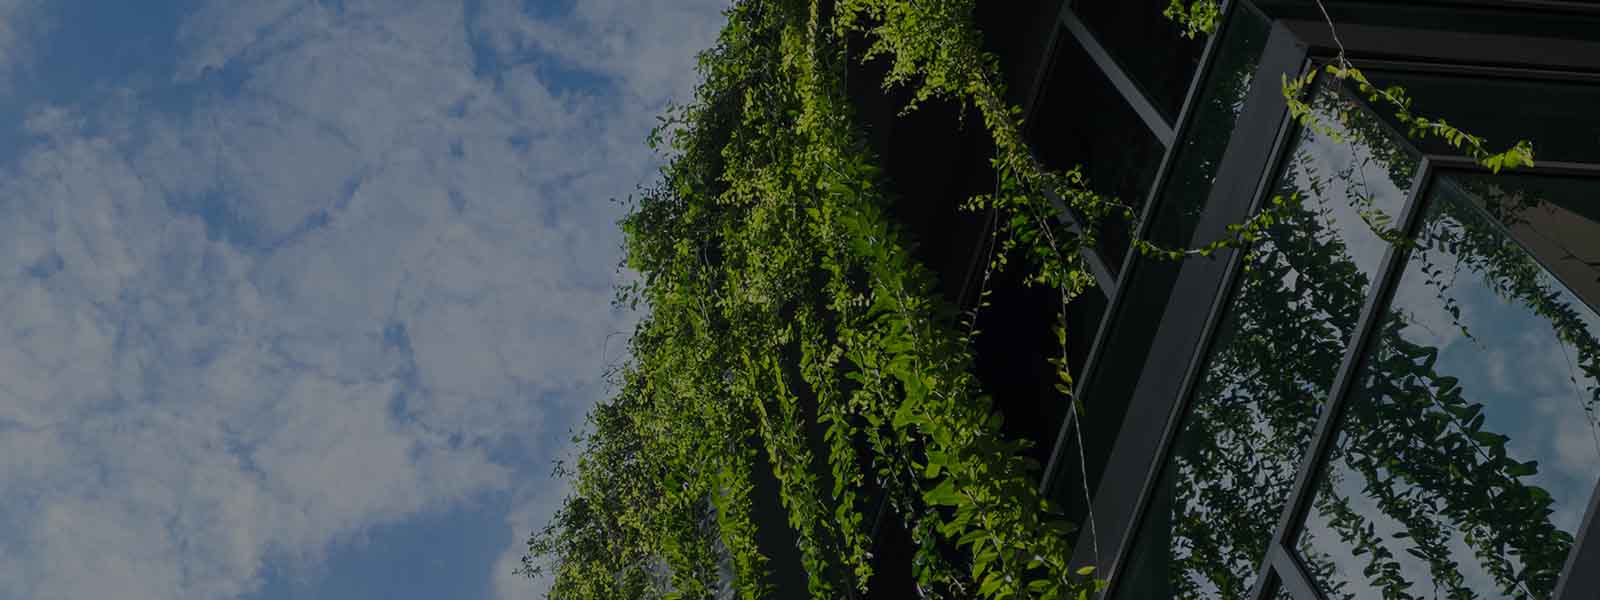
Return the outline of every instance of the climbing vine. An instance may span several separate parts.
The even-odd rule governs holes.
[[[1024,269],[1026,281],[1059,296],[1057,390],[1073,412],[1083,410],[1067,360],[1067,307],[1094,284],[1079,249],[1092,246],[1101,222],[1138,223],[1133,206],[1094,190],[1078,168],[1058,172],[1043,165],[1024,140],[1020,109],[1008,103],[995,57],[985,51],[973,16],[976,0],[745,0],[734,3],[716,45],[699,57],[700,85],[692,102],[667,112],[650,141],[670,156],[656,184],[641,191],[624,220],[626,265],[639,279],[619,290],[618,301],[649,310],[629,340],[629,361],[610,374],[614,394],[593,410],[575,467],[560,470],[573,489],[550,523],[530,538],[522,573],[552,579],[551,598],[711,598],[727,592],[751,600],[773,593],[773,541],[793,539],[809,593],[816,598],[854,597],[874,589],[873,509],[880,506],[911,535],[916,588],[926,598],[1086,597],[1103,585],[1091,569],[1070,566],[1072,525],[1037,489],[1039,466],[1024,456],[1028,443],[1001,434],[1002,417],[973,374],[972,345],[984,302],[965,314],[938,295],[934,274],[911,255],[911,241],[889,216],[886,184],[858,128],[842,80],[852,60],[885,59],[890,67],[882,84],[909,89],[908,111],[933,100],[975,109],[994,144],[995,190],[969,199],[966,207],[996,214],[989,270]],[[1531,145],[1491,154],[1484,141],[1439,121],[1412,115],[1403,89],[1377,89],[1357,70],[1343,63],[1328,73],[1354,81],[1368,94],[1401,107],[1412,134],[1440,136],[1496,170],[1532,164]],[[1283,227],[1298,203],[1293,197],[1274,199],[1258,216],[1229,228],[1229,236],[1187,249],[1135,240],[1134,247],[1148,258],[1177,259],[1251,245]],[[1215,0],[1174,1],[1166,12],[1190,37],[1215,31],[1221,12]],[[772,531],[758,516],[758,482],[770,472],[787,530]],[[1316,126],[1300,98],[1309,78],[1283,80],[1294,117]],[[1058,200],[1084,221],[1082,229],[1067,229],[1053,200]],[[868,40],[865,48],[848,48],[852,38]]]

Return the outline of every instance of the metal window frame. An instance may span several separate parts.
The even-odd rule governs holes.
[[[1600,597],[1600,569],[1579,567],[1586,565],[1591,566],[1600,565],[1600,482],[1597,482],[1583,522],[1574,541],[1573,548],[1555,589],[1554,596],[1557,600],[1590,600]]]
[[[1094,565],[1109,576],[1108,594],[1113,592],[1138,530],[1139,516],[1151,499],[1147,492],[1160,475],[1160,458],[1168,444],[1180,398],[1175,388],[1183,386],[1183,368],[1193,363],[1203,345],[1206,329],[1213,326],[1219,292],[1228,276],[1232,252],[1227,260],[1193,260],[1183,263],[1174,286],[1175,295],[1188,291],[1200,306],[1198,310],[1170,304],[1162,316],[1152,347],[1170,351],[1171,356],[1148,355],[1144,373],[1161,373],[1160,362],[1182,366],[1164,370],[1173,377],[1141,377],[1128,406],[1128,415],[1159,415],[1165,418],[1125,418],[1106,472],[1145,473],[1143,478],[1104,479],[1092,502],[1097,540],[1080,539],[1074,553],[1074,565]],[[1307,48],[1285,28],[1271,28],[1241,114],[1225,150],[1195,235],[1207,237],[1224,234],[1226,225],[1245,219],[1255,207],[1258,193],[1268,183],[1276,155],[1281,151],[1288,131],[1287,106],[1277,86],[1283,73],[1304,69]],[[1195,86],[1183,112],[1188,113],[1199,89]],[[1105,342],[1104,325],[1097,347]],[[1241,4],[1234,10],[1247,10],[1249,5]]]
[[[1171,154],[1178,128],[1169,123],[1142,90],[1122,68],[1111,54],[1094,36],[1072,10],[1073,0],[1063,0],[1056,15],[1055,24],[1045,45],[1046,56],[1034,74],[1024,107],[1023,120],[1028,123],[1039,106],[1040,97],[1049,81],[1051,72],[1062,46],[1061,40],[1063,32],[1086,53],[1090,61],[1163,147],[1165,156]],[[1086,247],[1081,250],[1098,287],[1108,300],[1114,298],[1121,278],[1098,248]],[[1082,232],[1082,222],[1059,195],[1050,189],[1043,192],[1056,211],[1058,220],[1072,233]],[[1201,66],[1190,84],[1191,96],[1207,63],[1216,35],[1206,45],[1201,57]],[[1156,188],[1164,173],[1165,157],[1162,168],[1157,171],[1151,187]],[[1187,114],[1188,104],[1187,98],[1183,111]],[[1180,114],[1179,123],[1184,122],[1184,114]]]
[[[1372,287],[1368,294],[1316,427],[1312,442],[1302,459],[1295,481],[1270,541],[1268,561],[1277,575],[1289,588],[1300,591],[1294,596],[1301,599],[1320,598],[1313,582],[1293,550],[1294,539],[1299,535],[1299,525],[1314,498],[1314,483],[1337,435],[1338,424],[1363,360],[1376,333],[1376,324],[1388,307],[1409,254],[1405,248],[1391,245],[1386,249]],[[1409,240],[1413,237],[1423,214],[1435,167],[1425,155],[1415,174],[1398,223]],[[1258,588],[1252,597],[1260,600],[1266,592]]]
[[[1327,463],[1341,418],[1381,320],[1393,298],[1410,255],[1409,249],[1391,246],[1387,249],[1373,288],[1369,292],[1325,408],[1316,427],[1312,443],[1297,471],[1295,484],[1279,520],[1251,596],[1255,600],[1268,600],[1273,588],[1265,583],[1276,581],[1300,600],[1325,600],[1294,546],[1315,496],[1315,482]],[[1576,565],[1600,563],[1600,481],[1596,486],[1552,598],[1556,600],[1588,600],[1600,596],[1600,571],[1577,570]],[[1491,172],[1488,168],[1465,156],[1417,153],[1422,157],[1399,223],[1407,239],[1414,239],[1428,208],[1438,176],[1454,172]],[[1376,59],[1355,59],[1355,64],[1362,68],[1379,68],[1403,64],[1411,71],[1531,79],[1600,81],[1591,74],[1475,65],[1418,63]],[[1541,161],[1535,166],[1518,169],[1517,174],[1600,177],[1600,164]],[[1400,140],[1408,139],[1381,121]]]
[[[1231,251],[1226,261],[1215,293],[1205,314],[1200,340],[1183,371],[1181,382],[1166,419],[1161,438],[1146,472],[1132,520],[1128,523],[1126,533],[1122,538],[1116,561],[1117,569],[1105,592],[1108,597],[1114,593],[1121,567],[1137,540],[1138,533],[1148,515],[1150,501],[1163,474],[1177,437],[1182,430],[1187,413],[1194,400],[1194,389],[1198,384],[1215,344],[1217,330],[1226,318],[1231,297],[1244,263],[1244,252]],[[1292,119],[1283,118],[1280,122],[1265,164],[1270,166],[1262,171],[1253,193],[1248,196],[1249,204],[1246,216],[1258,212],[1284,166],[1284,158],[1291,150],[1299,136]],[[1255,85],[1261,84],[1259,68]],[[1306,63],[1302,54],[1302,73]]]
[[[1258,572],[1251,598],[1266,600],[1280,587],[1296,598],[1307,600],[1323,598],[1293,546],[1301,521],[1314,497],[1314,482],[1336,436],[1338,420],[1382,314],[1387,309],[1410,252],[1391,246],[1384,256],[1318,424],[1313,443],[1302,460],[1293,489]],[[1222,306],[1232,289],[1241,257],[1234,252],[1204,319],[1200,343],[1191,355],[1178,396],[1168,400],[1169,409],[1152,460],[1145,461],[1145,476],[1132,500],[1135,510],[1114,529],[1110,545],[1109,583],[1103,595],[1113,594],[1162,470],[1197,378],[1223,314]],[[1598,484],[1556,589],[1556,600],[1600,597],[1600,570],[1580,569],[1576,565],[1600,564],[1600,488]],[[1403,66],[1406,70],[1520,78],[1596,80],[1596,74],[1534,66],[1466,66],[1456,63],[1401,59],[1372,48],[1373,40],[1363,40],[1364,46],[1352,54],[1381,56],[1360,61],[1374,67]],[[1139,235],[1142,239],[1161,195],[1202,85],[1211,72],[1217,41],[1227,32],[1219,31],[1207,44],[1182,109],[1175,134],[1160,167],[1141,220]],[[1483,169],[1468,158],[1417,153],[1422,157],[1399,223],[1412,238],[1424,215],[1435,176],[1443,170]],[[1113,293],[1078,387],[1082,392],[1092,381],[1111,327],[1120,313],[1124,294]],[[1294,128],[1284,119],[1252,201],[1259,201],[1279,167]],[[1148,435],[1127,436],[1134,409],[1132,405],[1106,471],[1117,472],[1135,462],[1118,456],[1127,447],[1151,443]],[[1600,165],[1542,162],[1529,173],[1596,175]],[[1039,489],[1048,491],[1072,424],[1063,424]],[[1098,509],[1130,501],[1126,492],[1111,492],[1104,481],[1092,504]],[[1293,31],[1290,36],[1303,51],[1302,58],[1333,55],[1327,43],[1307,43]],[[1096,557],[1080,539],[1072,563],[1104,566],[1105,547]],[[1265,15],[1250,0],[1226,3],[1222,23],[1227,23],[1232,10],[1249,9]],[[1251,96],[1260,85],[1263,68],[1270,63],[1274,45],[1270,40],[1261,58]],[[1118,281],[1126,282],[1139,261],[1125,261]],[[1273,39],[1288,24],[1271,16]],[[1231,141],[1222,158],[1225,164],[1239,152]],[[1155,337],[1155,345],[1163,344],[1165,323]],[[1247,127],[1248,108],[1236,127]],[[1219,172],[1218,185],[1212,189],[1213,202],[1223,179]],[[1109,531],[1098,517],[1096,525],[1103,533]],[[1206,215],[1215,212],[1208,202]]]
[[[1067,2],[1060,13],[1059,22],[1085,51],[1154,135],[1170,150],[1174,140],[1174,129],[1136,83],[1126,73],[1071,9],[1071,3]]]
[[[1199,66],[1192,78],[1174,130],[1174,141],[1182,139],[1189,128],[1194,106],[1203,92],[1202,88],[1212,70],[1213,59],[1221,40],[1227,32],[1227,25],[1238,0],[1223,0],[1220,28],[1206,43],[1201,55]],[[1121,289],[1112,289],[1108,296],[1108,303],[1098,326],[1074,392],[1080,393],[1088,389],[1106,345],[1110,330],[1115,322],[1125,299]],[[1144,203],[1135,232],[1135,239],[1145,239],[1156,206],[1166,188],[1165,183],[1179,153],[1175,142],[1167,147]],[[1074,422],[1071,412],[1061,426],[1040,479],[1039,490],[1041,494],[1047,493],[1059,468],[1059,462]],[[1137,256],[1130,255],[1124,261],[1115,280],[1119,282],[1128,282],[1139,260]],[[1069,11],[1073,0],[1063,2],[1062,11]],[[1035,83],[1035,91],[1041,87],[1042,83]]]
[[[1319,419],[1313,443],[1297,472],[1294,489],[1277,525],[1252,599],[1268,600],[1272,589],[1263,583],[1274,577],[1300,600],[1325,600],[1294,546],[1315,496],[1315,483],[1325,468],[1352,390],[1377,333],[1378,325],[1393,299],[1409,259],[1410,249],[1393,246],[1387,249],[1380,274],[1363,307],[1352,344],[1348,346],[1327,405]],[[1577,568],[1581,565],[1600,565],[1600,480],[1590,495],[1585,515],[1552,596],[1553,600],[1589,600],[1600,596],[1600,571]],[[1451,173],[1489,171],[1467,157],[1425,154],[1415,177],[1401,223],[1407,239],[1415,239],[1430,203],[1439,177]],[[1518,170],[1519,175],[1580,175],[1600,179],[1600,165],[1569,163],[1544,163]]]

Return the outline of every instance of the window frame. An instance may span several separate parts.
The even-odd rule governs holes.
[[[1045,46],[1048,56],[1041,62],[1024,108],[1024,121],[1031,120],[1052,68],[1061,35],[1072,36],[1091,56],[1094,62],[1116,86],[1130,106],[1144,106],[1134,110],[1141,115],[1160,113],[1077,18],[1072,9],[1074,3],[1082,0],[1066,0],[1061,3],[1055,28]],[[1206,43],[1175,124],[1169,127],[1166,137],[1157,131],[1151,130],[1166,148],[1142,207],[1134,238],[1143,239],[1176,157],[1176,142],[1185,136],[1201,87],[1208,77],[1223,31],[1219,29]],[[1077,378],[1076,392],[1085,390],[1094,373],[1097,357],[1103,352],[1108,331],[1115,322],[1124,298],[1120,283],[1128,282],[1137,259],[1131,251],[1118,271],[1112,272],[1096,248],[1085,248],[1086,260],[1097,281],[1097,287],[1107,298],[1107,305],[1090,347],[1083,371]],[[1061,426],[1041,476],[1038,489],[1041,494],[1047,494],[1061,466],[1062,454],[1074,425],[1074,413],[1070,413]],[[1080,225],[1060,197],[1047,192],[1060,218],[1075,232]],[[1236,1],[1224,0],[1221,20],[1225,24]],[[1068,26],[1069,20],[1077,26]]]
[[[1127,415],[1169,415],[1164,419],[1125,418],[1106,466],[1106,473],[1143,473],[1142,477],[1104,477],[1092,503],[1091,525],[1079,528],[1095,534],[1082,536],[1073,555],[1073,566],[1096,566],[1097,572],[1111,574],[1106,594],[1115,589],[1118,567],[1125,562],[1142,513],[1149,501],[1148,491],[1160,474],[1159,458],[1164,455],[1176,428],[1171,416],[1186,367],[1161,369],[1160,365],[1188,365],[1193,363],[1219,312],[1217,297],[1231,271],[1231,259],[1184,261],[1171,294],[1195,298],[1200,308],[1168,305],[1162,316],[1151,348],[1168,350],[1167,356],[1148,356],[1127,410]],[[1226,225],[1244,220],[1254,208],[1292,131],[1279,85],[1280,73],[1305,69],[1308,49],[1284,27],[1273,24],[1269,33],[1233,134],[1225,150],[1195,236],[1208,239],[1224,235]],[[1093,389],[1097,363],[1103,362],[1109,336],[1127,298],[1123,288],[1113,297],[1079,383],[1080,394]],[[1211,37],[1182,111],[1179,134],[1190,127],[1201,85],[1211,70],[1217,43],[1227,32],[1224,27]],[[1169,148],[1141,220],[1140,237],[1144,237],[1168,181],[1177,145]],[[1073,424],[1070,420],[1062,426],[1045,479],[1056,472]],[[1236,9],[1262,14],[1247,2],[1233,1],[1223,7],[1224,24]],[[1125,282],[1144,260],[1129,258],[1118,281]]]
[[[1298,469],[1294,488],[1280,517],[1251,598],[1255,600],[1270,600],[1273,587],[1262,583],[1280,583],[1300,600],[1325,600],[1294,547],[1302,523],[1315,497],[1314,485],[1322,466],[1326,463],[1338,433],[1340,418],[1351,400],[1351,392],[1383,315],[1387,312],[1409,258],[1409,250],[1391,245],[1385,252],[1379,273],[1365,304],[1328,399],[1318,421],[1312,443]],[[1600,517],[1600,481],[1597,481],[1552,598],[1556,600],[1586,600],[1600,596],[1600,571],[1574,568],[1579,564],[1600,564]],[[1484,173],[1490,171],[1466,157],[1432,154],[1424,154],[1399,224],[1408,239],[1414,239],[1429,206],[1431,190],[1441,176],[1456,173]],[[1585,176],[1600,184],[1600,164],[1544,163],[1518,169],[1516,174]]]
[[[1243,264],[1242,253],[1229,251],[1224,260],[1185,260],[1171,295],[1200,292],[1187,307],[1167,306],[1104,472],[1126,475],[1104,478],[1092,502],[1091,516],[1097,539],[1081,536],[1074,551],[1073,566],[1094,566],[1109,582],[1101,597],[1113,595],[1151,500]],[[1238,222],[1258,210],[1293,143],[1298,126],[1288,119],[1278,83],[1281,75],[1303,73],[1340,54],[1327,32],[1257,7],[1257,0],[1226,0],[1223,7],[1223,24],[1238,9],[1267,16],[1272,28],[1249,93],[1202,216],[1201,236],[1209,224]],[[1301,520],[1312,502],[1316,475],[1331,449],[1360,364],[1399,283],[1409,253],[1393,246],[1386,249],[1308,447],[1253,584],[1251,600],[1270,600],[1279,587],[1299,600],[1323,600],[1293,546]],[[1518,65],[1474,62],[1473,36],[1432,48],[1420,48],[1411,41],[1359,34],[1354,43],[1346,38],[1345,55],[1360,68],[1404,66],[1406,70],[1475,76],[1600,81],[1600,58],[1575,60],[1566,52],[1571,40],[1519,38]],[[1554,594],[1555,600],[1600,598],[1600,570],[1576,568],[1600,563],[1600,486],[1597,482]],[[1144,239],[1189,126],[1197,99],[1215,60],[1217,42],[1227,31],[1217,31],[1207,43],[1141,217],[1138,239]],[[1426,211],[1430,189],[1439,173],[1487,170],[1466,157],[1421,153],[1422,159],[1396,225],[1413,237]],[[1078,383],[1079,394],[1093,394],[1096,370],[1125,300],[1125,286],[1109,290],[1110,302]],[[1517,171],[1537,175],[1582,175],[1600,178],[1600,164],[1544,162]],[[1056,441],[1039,489],[1048,490],[1073,424],[1069,415]],[[1574,8],[1569,2],[1518,2],[1516,7],[1531,11],[1583,10],[1600,17],[1600,7]],[[1126,284],[1143,259],[1130,255],[1115,281]],[[1546,64],[1529,64],[1526,59],[1545,50],[1552,59]],[[1071,18],[1070,1],[1062,6],[1063,19]]]

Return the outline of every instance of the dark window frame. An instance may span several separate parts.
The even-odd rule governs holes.
[[[1270,600],[1272,587],[1261,584],[1272,581],[1280,582],[1300,600],[1326,600],[1316,587],[1308,570],[1293,548],[1303,520],[1315,497],[1314,483],[1331,450],[1338,433],[1339,419],[1350,401],[1350,391],[1371,345],[1379,322],[1387,310],[1404,272],[1409,252],[1391,245],[1386,251],[1379,274],[1367,299],[1326,405],[1319,418],[1314,439],[1298,470],[1294,489],[1278,523],[1259,577],[1251,599]],[[1553,600],[1588,600],[1600,596],[1600,571],[1575,568],[1581,564],[1600,564],[1600,482],[1598,480],[1554,594]],[[1399,224],[1408,239],[1414,238],[1430,202],[1429,192],[1441,176],[1456,173],[1483,173],[1489,170],[1469,159],[1459,156],[1424,154]],[[1582,176],[1591,177],[1600,184],[1600,164],[1541,163],[1535,166],[1518,169],[1517,174]]]
[[[1084,50],[1092,63],[1165,150],[1164,155],[1170,155],[1178,129],[1166,121],[1162,114],[1072,11],[1072,0],[1061,3],[1051,35],[1045,45],[1046,58],[1041,61],[1027,92],[1023,116],[1024,122],[1031,121],[1046,87],[1057,55],[1062,46],[1061,37],[1066,36]],[[1116,295],[1119,282],[1124,281],[1098,248],[1086,248],[1081,251],[1099,289],[1109,300]],[[1055,208],[1058,219],[1073,233],[1082,231],[1082,222],[1059,195],[1047,189],[1045,194]],[[1199,71],[1203,71],[1213,43],[1208,41]],[[1166,164],[1165,158],[1155,177],[1155,182],[1161,181]],[[1190,94],[1203,74],[1198,72],[1190,84]],[[1183,122],[1184,116],[1180,113],[1179,122]],[[1186,100],[1184,114],[1188,110]]]
[[[1174,429],[1171,416],[1186,367],[1193,362],[1218,311],[1216,299],[1230,271],[1231,258],[1184,261],[1172,292],[1198,300],[1201,310],[1169,304],[1161,319],[1152,347],[1173,349],[1177,360],[1147,362],[1134,394],[1105,472],[1112,473],[1144,473],[1143,477],[1104,478],[1093,500],[1093,530],[1099,539],[1078,542],[1071,564],[1097,567],[1100,573],[1111,573],[1110,593],[1115,588],[1118,567],[1125,562],[1131,545],[1124,542],[1136,536],[1138,517],[1148,502],[1147,490],[1159,475],[1159,457],[1164,455]],[[1289,130],[1285,102],[1280,93],[1279,75],[1287,71],[1298,72],[1305,67],[1307,48],[1285,28],[1274,26],[1270,32],[1249,92],[1219,168],[1196,236],[1206,239],[1222,236],[1226,225],[1244,220],[1255,207],[1255,200],[1270,183],[1275,158],[1284,151]],[[1092,390],[1095,368],[1110,332],[1110,327],[1127,295],[1115,295],[1079,385],[1079,390]],[[1169,149],[1141,223],[1147,229],[1176,153]],[[1057,471],[1072,422],[1064,423],[1047,474]],[[1196,81],[1208,75],[1215,44],[1227,31],[1218,31],[1207,51]],[[1187,127],[1200,87],[1192,82],[1181,127]],[[1256,10],[1245,2],[1230,2],[1224,9],[1225,21],[1233,10]],[[1129,260],[1124,266],[1123,282],[1142,260]],[[1137,415],[1166,415],[1165,419],[1138,419]],[[1154,362],[1168,362],[1178,368],[1162,368]]]
[[[1075,392],[1081,394],[1088,388],[1107,343],[1108,331],[1115,322],[1125,299],[1120,288],[1104,288],[1108,298],[1108,304],[1091,346],[1083,371],[1079,376]],[[1190,83],[1188,93],[1174,129],[1174,141],[1182,139],[1190,127],[1194,105],[1210,72],[1219,43],[1224,31],[1220,30],[1207,41],[1200,60],[1200,65]],[[1135,238],[1142,239],[1146,237],[1149,224],[1161,197],[1178,153],[1175,144],[1169,144],[1159,166],[1140,215]],[[1070,413],[1068,418],[1062,425],[1052,448],[1051,455],[1042,473],[1039,488],[1040,493],[1047,493],[1060,467],[1061,455],[1068,442],[1071,428],[1076,426]],[[1128,282],[1140,259],[1131,252],[1119,272],[1109,279],[1117,282]],[[1036,91],[1042,88],[1044,75],[1048,68],[1048,64],[1042,66],[1034,87]],[[1226,0],[1222,20],[1224,25],[1235,1]],[[1064,2],[1062,13],[1070,12],[1071,2]]]
[[[1207,310],[1166,311],[1154,344],[1184,344],[1182,371],[1146,369],[1142,378],[1182,376],[1176,393],[1147,393],[1141,380],[1105,472],[1140,473],[1136,483],[1104,481],[1093,502],[1098,540],[1079,539],[1072,564],[1097,566],[1111,581],[1104,594],[1113,594],[1169,450],[1242,262],[1238,252],[1230,252],[1223,268],[1199,266],[1207,261],[1188,261],[1173,294],[1192,287],[1181,284],[1190,271],[1213,286]],[[1251,597],[1256,600],[1269,600],[1280,587],[1299,600],[1323,599],[1292,547],[1300,518],[1311,504],[1315,473],[1328,454],[1356,372],[1403,272],[1407,252],[1391,246],[1385,253],[1331,391],[1262,564]],[[1244,134],[1256,144],[1230,143],[1223,157],[1224,165],[1255,157],[1258,168],[1219,172],[1204,219],[1222,218],[1239,211],[1240,199],[1226,197],[1247,185],[1256,191],[1243,202],[1250,208],[1239,217],[1255,212],[1280,164],[1296,129],[1288,119],[1263,119],[1264,104],[1274,106],[1281,116],[1283,99],[1257,98],[1264,85],[1277,97],[1279,73],[1300,73],[1310,58],[1328,59],[1339,54],[1325,30],[1259,9],[1253,0],[1225,1],[1223,22],[1233,10],[1249,10],[1272,17],[1273,29],[1237,129],[1259,129],[1268,121],[1276,131],[1268,145],[1260,144],[1261,134]],[[1484,76],[1532,76],[1537,78],[1595,80],[1600,76],[1600,58],[1572,58],[1570,40],[1519,38],[1519,65],[1473,63],[1483,36],[1462,36],[1458,41],[1424,48],[1406,39],[1362,34],[1345,44],[1346,55],[1362,68],[1401,64],[1409,69]],[[1600,487],[1597,483],[1555,592],[1555,600],[1573,600],[1600,597],[1600,570],[1576,567],[1600,563]],[[1214,61],[1219,31],[1208,41],[1141,217],[1141,240],[1156,209],[1198,95]],[[1414,236],[1428,201],[1427,193],[1438,173],[1484,169],[1465,157],[1425,154],[1397,224]],[[1079,393],[1091,392],[1096,368],[1125,298],[1120,289],[1109,290],[1111,299],[1078,386]],[[1600,176],[1600,164],[1542,162],[1520,171],[1532,174]],[[1039,489],[1048,491],[1073,425],[1070,419],[1062,426]],[[1537,0],[1515,3],[1526,10],[1584,10],[1600,16],[1600,9]],[[1140,261],[1129,257],[1116,280],[1124,283]],[[1551,56],[1550,64],[1528,64],[1526,57]],[[1062,8],[1063,18],[1071,18],[1069,2]],[[1186,340],[1196,328],[1200,339]]]

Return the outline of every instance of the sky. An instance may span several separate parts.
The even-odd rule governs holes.
[[[538,596],[542,584],[513,576],[527,534],[549,515],[563,491],[548,475],[587,408],[606,393],[600,378],[634,317],[609,305],[618,259],[617,202],[651,177],[660,160],[642,141],[667,101],[689,99],[695,53],[713,42],[727,0],[250,0],[0,0],[0,544],[0,599],[121,599],[522,598]]]

